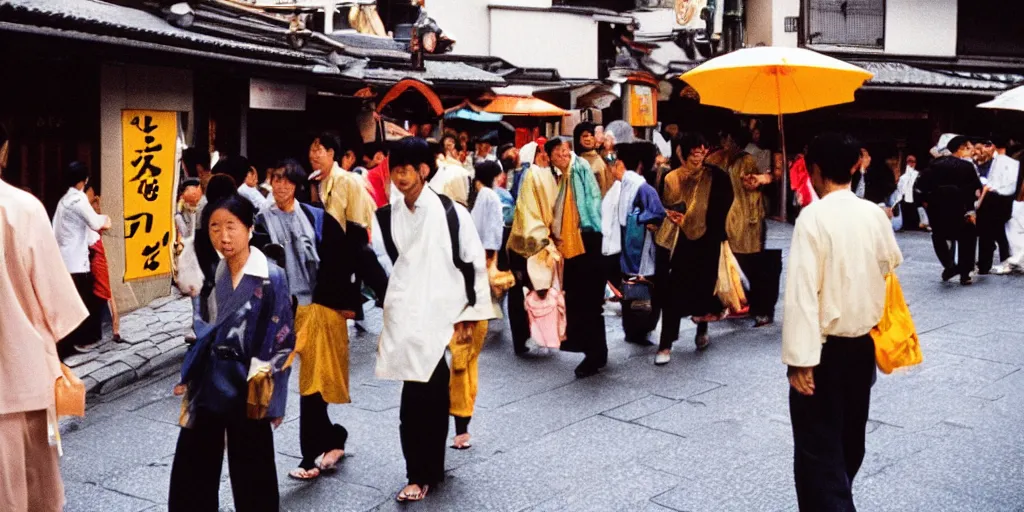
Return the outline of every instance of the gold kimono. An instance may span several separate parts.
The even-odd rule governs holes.
[[[750,190],[745,187],[743,181],[746,176],[762,174],[754,157],[744,152],[729,155],[723,149],[707,157],[707,163],[721,168],[729,174],[732,184],[735,198],[727,218],[726,229],[731,250],[737,254],[749,254],[762,252],[763,223],[765,216],[762,193],[760,188]]]

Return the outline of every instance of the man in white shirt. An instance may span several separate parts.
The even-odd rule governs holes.
[[[391,152],[390,178],[401,194],[374,216],[372,239],[375,252],[390,264],[390,277],[383,308],[383,328],[380,336],[375,374],[380,379],[404,381],[400,409],[400,437],[406,462],[408,484],[396,498],[400,501],[419,501],[426,497],[430,487],[443,480],[450,400],[449,389],[450,372],[445,353],[450,343],[471,343],[477,322],[494,318],[495,313],[488,281],[484,250],[469,212],[459,204],[450,202],[458,218],[458,252],[454,249],[447,208],[442,197],[425,184],[435,169],[435,156],[424,139],[409,137],[396,143]],[[463,268],[456,266],[456,257]]]
[[[1006,232],[1006,224],[1012,218],[1013,205],[1017,190],[1017,181],[1020,163],[1005,154],[1007,143],[1005,137],[993,137],[992,142],[993,154],[989,168],[987,183],[984,185],[982,195],[978,208],[979,253],[978,262],[978,270],[981,275],[991,272],[1001,274],[1009,271],[1009,265],[1006,264],[1011,255],[1010,247]],[[993,257],[997,246],[1001,264],[993,270]]]
[[[89,231],[101,232],[110,228],[112,224],[108,216],[98,214],[94,211],[84,191],[89,179],[89,172],[83,163],[75,161],[70,164],[65,174],[69,188],[58,204],[52,222],[53,229],[62,258],[74,282],[79,295],[90,311],[97,311],[97,300],[93,292],[94,278],[91,273],[89,253]],[[101,340],[101,328],[98,315],[90,315],[83,324],[60,343],[59,352],[62,359],[77,350],[83,352],[90,350]]]
[[[255,166],[250,166],[242,184],[238,186],[238,193],[250,201],[257,211],[258,211],[270,202],[263,194],[258,187],[260,183],[258,171]]]
[[[863,460],[871,387],[875,378],[875,347],[869,333],[882,317],[886,294],[885,276],[903,261],[887,215],[873,203],[857,198],[850,188],[851,175],[856,171],[860,155],[859,144],[847,135],[827,134],[813,140],[806,158],[811,182],[821,199],[803,209],[794,229],[785,294],[782,358],[788,369],[791,417],[795,450],[794,473],[800,511],[854,511],[851,484]]]

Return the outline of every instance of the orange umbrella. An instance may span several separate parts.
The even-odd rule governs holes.
[[[503,95],[498,95],[484,110],[491,113],[515,116],[552,117],[561,117],[567,112],[559,107],[543,100],[533,97],[527,97]]]

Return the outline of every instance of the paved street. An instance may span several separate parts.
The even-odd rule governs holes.
[[[791,468],[792,446],[784,369],[780,361],[780,325],[753,331],[746,320],[712,325],[713,346],[703,354],[693,352],[692,331],[683,333],[669,367],[653,367],[654,349],[624,344],[618,317],[606,317],[611,355],[608,369],[597,377],[577,381],[571,372],[581,356],[569,353],[528,360],[513,358],[508,332],[495,326],[481,359],[479,401],[471,429],[474,447],[466,452],[448,451],[448,480],[423,503],[405,507],[411,510],[517,510],[758,511],[796,510]],[[1024,278],[983,276],[970,288],[938,282],[939,268],[926,233],[899,234],[907,262],[899,272],[922,339],[925,361],[919,368],[889,376],[880,375],[873,394],[866,460],[853,489],[859,509],[871,511],[1024,511],[1024,329],[1019,316],[1024,307]],[[95,399],[85,420],[71,424],[65,436],[63,465],[69,512],[164,510],[180,402],[169,393],[176,377],[165,375]],[[285,476],[299,461],[298,395],[289,397],[289,415],[275,435],[283,511],[397,510],[394,496],[404,483],[404,465],[398,439],[399,384],[372,378],[376,333],[352,338],[352,404],[331,407],[332,418],[349,428],[348,454],[337,472],[311,484],[296,483]],[[788,247],[789,226],[773,224],[769,246]],[[221,493],[224,510],[232,510],[226,468]],[[380,312],[371,312],[371,332],[379,329]]]

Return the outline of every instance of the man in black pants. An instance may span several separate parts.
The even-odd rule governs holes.
[[[885,276],[903,261],[889,219],[875,203],[859,199],[850,189],[851,175],[859,159],[859,143],[847,136],[834,134],[818,136],[811,144],[806,160],[812,184],[821,199],[804,208],[794,228],[786,286],[782,352],[791,387],[789,397],[794,443],[794,475],[800,511],[855,511],[851,485],[863,460],[871,389],[875,376],[874,343],[868,332],[881,320],[886,294]]]
[[[945,147],[947,155],[936,159],[920,176],[915,185],[915,192],[925,206],[931,224],[933,244],[937,256],[943,267],[942,280],[946,281],[958,275],[962,285],[974,284],[971,275],[975,264],[977,236],[975,202],[983,187],[971,161],[967,137],[954,136]]]
[[[990,158],[988,177],[983,189],[984,193],[978,208],[978,224],[979,244],[978,267],[979,274],[991,274],[995,250],[998,246],[1000,262],[1006,261],[1011,256],[1009,243],[1006,233],[1006,223],[1011,219],[1014,199],[1016,195],[1019,162],[1005,155],[1007,140],[1002,137],[995,137],[984,150],[993,152],[990,156],[985,152],[985,156]]]

